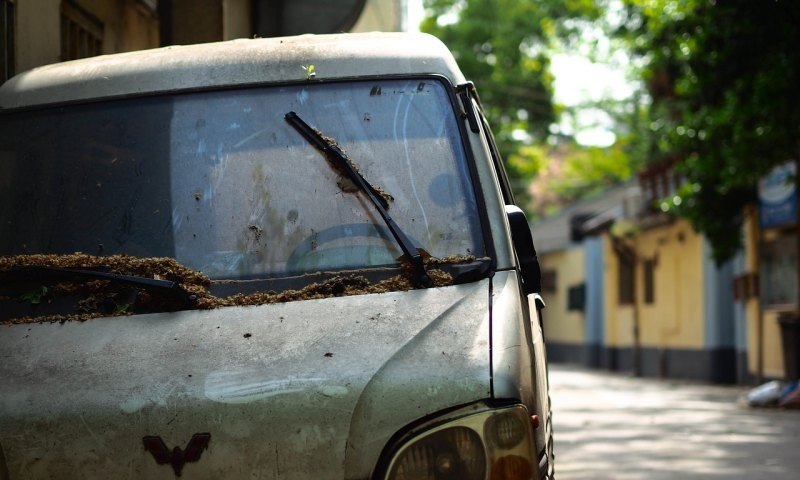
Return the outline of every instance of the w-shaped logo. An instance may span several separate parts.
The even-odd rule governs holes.
[[[184,450],[176,446],[170,451],[160,436],[147,436],[143,437],[143,442],[145,450],[151,453],[158,465],[171,464],[176,476],[180,477],[183,468],[186,463],[199,461],[203,450],[207,449],[210,441],[210,433],[196,433],[192,437]]]

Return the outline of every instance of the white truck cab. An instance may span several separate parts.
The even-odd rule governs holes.
[[[442,42],[428,35],[374,33],[241,40],[110,55],[41,67],[14,77],[0,87],[0,479],[68,478],[457,479],[552,479],[553,467],[546,364],[540,317],[539,270],[526,219],[514,203],[475,92]]]

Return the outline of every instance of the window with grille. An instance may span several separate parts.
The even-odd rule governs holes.
[[[586,302],[586,287],[585,282],[568,288],[567,311],[584,311]]]
[[[63,1],[61,5],[61,61],[91,57],[102,54],[103,32],[103,23],[98,19],[86,11],[71,2]]]
[[[15,74],[15,0],[0,0],[0,37],[0,84]]]

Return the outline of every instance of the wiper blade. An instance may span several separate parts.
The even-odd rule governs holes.
[[[393,220],[387,211],[388,204],[376,190],[351,163],[342,151],[337,146],[311,127],[298,116],[295,112],[291,111],[285,115],[285,120],[293,127],[312,145],[336,165],[368,196],[381,216],[406,257],[412,266],[412,283],[415,287],[428,288],[434,284],[425,270],[423,257],[419,250],[412,241]]]
[[[78,267],[64,268],[41,266],[16,266],[4,272],[0,272],[0,283],[8,283],[23,280],[59,280],[66,281],[86,279],[91,280],[106,280],[129,285],[149,291],[170,296],[190,306],[196,302],[197,296],[183,289],[178,283],[170,281],[115,273],[98,270],[86,269]]]

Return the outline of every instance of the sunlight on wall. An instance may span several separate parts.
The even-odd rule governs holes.
[[[556,285],[555,292],[544,292],[547,308],[544,317],[547,340],[561,343],[580,344],[584,342],[585,336],[585,317],[583,312],[567,310],[568,289],[585,282],[584,264],[585,256],[583,248],[575,248],[543,254],[541,258],[543,270],[556,269]]]

